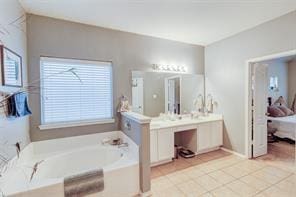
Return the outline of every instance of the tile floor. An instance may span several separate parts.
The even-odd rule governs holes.
[[[155,167],[152,168],[151,178],[152,178],[151,184],[152,196],[155,197],[189,197],[193,196],[212,197],[230,197],[245,196],[268,197],[296,197],[296,177],[295,170],[291,168],[287,169],[281,166],[274,166],[262,159],[254,160],[247,160],[220,150],[208,153],[203,154],[191,159],[185,159],[181,158],[173,162]]]
[[[265,162],[270,165],[278,166],[278,167],[294,169],[295,167],[295,144],[290,144],[286,142],[280,141],[279,142],[273,143],[269,143],[268,146],[268,154],[258,158],[257,159]]]

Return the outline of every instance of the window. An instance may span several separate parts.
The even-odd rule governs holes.
[[[112,120],[113,116],[112,75],[112,66],[110,62],[90,61],[41,57],[41,103],[42,125],[54,124],[77,123],[77,124],[94,122]]]

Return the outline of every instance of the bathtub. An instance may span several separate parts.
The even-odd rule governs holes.
[[[105,186],[104,191],[88,196],[106,196],[110,197],[127,196],[134,196],[139,194],[139,171],[138,146],[128,137],[122,131],[112,131],[103,133],[73,137],[50,140],[30,143],[21,153],[19,159],[13,159],[8,166],[6,171],[0,179],[0,188],[5,196],[24,197],[64,197],[64,188],[63,181],[65,177],[93,170],[102,168],[104,172],[104,184]],[[119,137],[130,146],[119,148],[117,146],[105,145],[101,143],[105,138],[114,139]],[[32,167],[35,163],[41,161],[36,172],[31,182],[30,178],[32,171]]]

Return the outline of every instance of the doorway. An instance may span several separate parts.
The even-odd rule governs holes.
[[[166,113],[170,112],[176,114],[180,114],[180,106],[181,100],[180,96],[181,80],[181,76],[177,75],[179,76],[174,76],[166,78],[165,79],[165,111]]]
[[[255,59],[254,59],[247,62],[247,67],[248,79],[246,84],[247,88],[247,94],[246,105],[247,109],[246,144],[246,154],[248,158],[254,158],[266,160],[277,160],[280,164],[285,162],[279,160],[293,161],[293,167],[295,167],[295,137],[291,137],[286,134],[281,136],[281,134],[285,129],[289,123],[290,130],[289,132],[294,136],[296,135],[296,115],[286,115],[279,118],[277,117],[271,117],[270,110],[272,108],[282,104],[277,103],[278,100],[285,100],[285,106],[279,106],[279,108],[284,107],[292,109],[290,98],[289,98],[282,89],[283,84],[279,89],[279,83],[283,83],[283,79],[280,75],[281,71],[271,75],[271,69],[273,69],[272,61],[285,61],[291,59],[296,59],[296,50]],[[288,151],[290,155],[283,153]],[[293,156],[293,159],[287,158]],[[293,95],[296,93],[289,92]]]
[[[144,81],[142,77],[136,77],[132,79],[132,99],[133,103],[132,107],[132,111],[135,112],[142,114],[143,114],[144,110],[144,105],[143,101],[144,97],[143,91],[144,87]]]

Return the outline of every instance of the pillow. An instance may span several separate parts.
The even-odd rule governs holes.
[[[289,116],[294,115],[294,112],[287,107],[283,105],[282,106],[278,106],[279,109],[284,112],[286,116]]]
[[[274,117],[283,117],[287,115],[277,106],[273,105],[271,106],[269,106],[268,109],[269,116]]]

